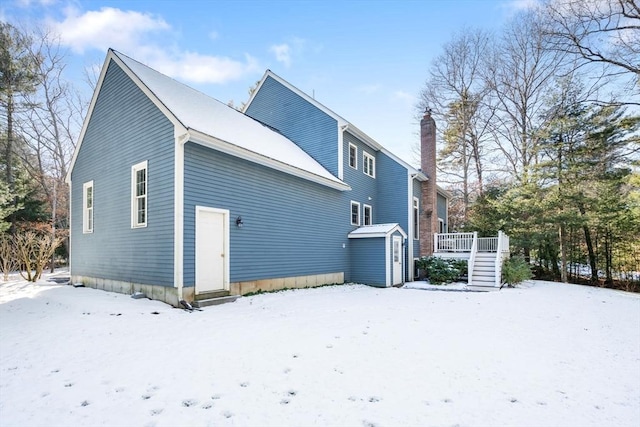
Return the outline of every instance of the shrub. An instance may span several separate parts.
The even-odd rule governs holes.
[[[423,257],[416,261],[417,268],[424,272],[424,274],[431,284],[439,285],[442,284],[450,283],[458,279],[467,272],[467,261],[458,259],[448,259],[432,256],[428,257]]]
[[[502,283],[511,287],[533,277],[531,267],[522,257],[516,256],[518,257],[511,257],[504,262],[502,268]]]

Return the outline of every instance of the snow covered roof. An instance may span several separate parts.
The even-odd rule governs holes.
[[[387,223],[385,224],[378,224],[372,225],[362,226],[356,229],[349,233],[348,238],[363,238],[384,237],[397,231],[398,231],[406,238],[407,236],[398,223]]]
[[[219,101],[169,77],[121,53],[110,49],[105,64],[105,68],[111,58],[140,86],[147,89],[166,115],[175,122],[179,122],[189,134],[189,140],[213,147],[222,151],[307,179],[342,190],[350,190],[349,186],[331,173],[287,137]]]

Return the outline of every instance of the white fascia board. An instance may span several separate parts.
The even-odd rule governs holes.
[[[351,234],[351,232],[348,236],[349,239],[353,239],[372,238],[379,238],[388,236],[388,233],[379,232],[379,233],[358,234]]]
[[[248,108],[259,91],[264,83],[267,77],[271,74],[271,70],[267,69],[264,74],[262,78],[259,82],[255,89],[251,94],[249,99],[245,104],[242,109],[241,112],[245,114]]]
[[[245,159],[254,163],[263,165],[276,170],[295,176],[332,188],[342,191],[350,191],[351,187],[347,184],[341,181],[335,181],[309,172],[281,162],[235,145],[192,129],[189,129],[189,140],[193,142],[239,158]]]
[[[98,95],[102,88],[109,63],[112,59],[127,75],[160,110],[177,128],[185,129],[184,125],[179,121],[176,117],[135,74],[124,64],[113,50],[109,49],[101,70],[100,76],[92,97],[91,102],[87,111],[74,153],[70,165],[69,170],[65,179],[69,183],[71,179],[71,175],[87,129],[90,120],[94,110]]]
[[[347,122],[346,130],[362,141],[364,144],[377,151],[383,150],[383,147],[378,143],[362,131],[353,125]]]

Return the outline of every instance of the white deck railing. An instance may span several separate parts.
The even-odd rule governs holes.
[[[474,239],[474,233],[436,233],[434,236],[434,252],[471,252]]]

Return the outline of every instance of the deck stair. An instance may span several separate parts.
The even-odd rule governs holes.
[[[196,295],[194,301],[190,304],[197,308],[202,308],[207,306],[216,305],[233,302],[240,297],[237,295],[230,295],[230,292],[226,290],[217,291],[204,293]]]
[[[478,252],[476,255],[470,282],[475,286],[481,286],[494,287],[496,277],[495,270],[496,252]]]
[[[509,237],[500,230],[497,237],[478,237],[478,232],[454,233],[439,233],[434,235],[434,255],[439,257],[464,259],[468,260],[468,287],[483,290],[499,289],[501,285],[502,264],[509,255]]]

